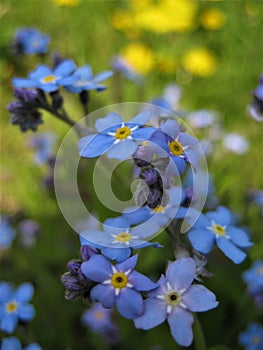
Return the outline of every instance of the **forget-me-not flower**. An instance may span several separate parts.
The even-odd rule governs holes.
[[[40,65],[33,71],[29,75],[29,79],[23,78],[13,78],[13,84],[15,87],[28,88],[37,88],[42,90],[48,93],[53,92],[58,90],[60,85],[60,81],[64,78],[68,76],[73,72],[76,67],[74,62],[71,60],[64,60],[53,70],[45,65]],[[71,76],[72,82],[74,82],[74,78]]]
[[[112,265],[108,259],[101,255],[97,254],[92,256],[89,260],[83,263],[81,267],[83,274],[88,278],[98,283],[91,291],[90,296],[93,301],[97,301],[101,303],[104,308],[112,308],[115,304],[120,314],[125,318],[132,319],[142,315],[144,310],[143,299],[140,293],[142,291],[147,291],[155,289],[158,286],[145,276],[134,270],[139,255],[135,255],[128,259],[116,265]]]
[[[197,154],[194,149],[194,148],[198,143],[197,139],[187,133],[181,132],[178,123],[174,120],[170,119],[167,120],[161,125],[159,130],[155,131],[150,139],[152,143],[156,145],[155,150],[157,154],[161,157],[168,157],[169,155],[171,161],[173,162],[167,169],[168,172],[174,175],[182,174],[186,168],[187,162],[192,164],[195,167],[197,167],[198,158]]]
[[[189,232],[188,237],[193,247],[198,251],[205,254],[210,252],[215,244],[216,244],[221,251],[232,261],[237,264],[241,263],[246,258],[246,253],[240,248],[249,248],[252,244],[249,240],[247,233],[239,228],[234,227],[232,223],[233,219],[231,214],[227,207],[219,206],[216,211],[212,211],[205,214],[201,214],[200,216]]]
[[[191,326],[194,320],[193,316],[191,312],[203,312],[215,308],[218,304],[215,295],[202,285],[192,284],[194,280],[196,272],[196,266],[193,258],[181,258],[169,264],[166,271],[166,276],[162,275],[158,282],[158,288],[152,291],[147,293],[148,298],[144,302],[144,313],[139,317],[134,320],[136,328],[140,328],[146,330],[153,328],[161,324],[167,319],[173,337],[177,343],[183,346],[189,346],[192,342],[193,338],[193,334]]]
[[[14,229],[11,227],[6,218],[1,215],[0,218],[0,251],[6,249],[10,248],[10,246],[11,246],[16,234]]]
[[[263,327],[256,323],[250,323],[247,328],[246,330],[239,334],[238,340],[239,344],[243,346],[246,350],[262,350],[263,348]]]
[[[145,225],[130,227],[130,224],[128,220],[122,217],[118,217],[116,218],[108,219],[104,222],[102,231],[98,229],[87,229],[81,232],[80,237],[81,245],[87,245],[101,250],[102,254],[112,260],[116,260],[118,262],[125,260],[131,256],[132,248],[135,249],[144,248],[150,246],[157,248],[162,247],[157,243],[151,243],[146,241],[146,232],[149,237],[158,231],[158,227],[154,225]]]
[[[3,332],[11,334],[15,329],[19,321],[27,322],[33,319],[35,314],[35,310],[33,306],[28,303],[32,298],[34,292],[34,288],[31,283],[24,283],[19,286],[14,290],[11,284],[7,282],[0,282],[0,328]]]
[[[94,76],[92,70],[92,69],[89,65],[85,65],[85,66],[78,68],[72,75],[61,80],[60,84],[64,86],[69,92],[74,93],[80,93],[83,91],[89,91],[91,90],[102,91],[106,89],[106,86],[99,84],[113,75],[113,71],[105,71],[98,74]]]
[[[250,269],[247,270],[243,272],[242,276],[248,287],[249,292],[254,293],[252,294],[256,293],[263,292],[263,261],[261,260],[256,260],[258,261],[254,261],[254,262]]]
[[[80,139],[79,146],[79,152],[82,157],[91,158],[97,157],[107,152],[108,158],[114,158],[122,160],[129,158],[133,154],[135,153],[138,147],[138,141],[148,140],[155,130],[154,128],[145,126],[151,116],[151,110],[146,111],[138,114],[128,122],[124,122],[119,114],[112,112],[108,114],[105,118],[101,118],[96,121],[95,126],[98,132],[98,134],[89,135]]]
[[[22,54],[26,54],[30,55],[37,54],[43,54],[47,52],[50,39],[47,35],[42,34],[38,29],[34,28],[24,28],[19,30],[18,30],[16,34],[15,35],[14,41],[12,45],[15,52],[15,53]]]
[[[3,338],[1,343],[0,344],[0,350],[22,350],[22,345],[21,344],[20,340],[16,337],[12,336],[14,337],[4,338]],[[42,350],[42,348],[36,343],[32,343],[28,345],[27,345],[23,350]]]

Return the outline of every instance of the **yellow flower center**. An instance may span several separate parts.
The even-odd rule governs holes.
[[[165,207],[164,207],[160,205],[155,208],[151,210],[155,213],[163,213],[165,211]]]
[[[111,278],[112,286],[115,288],[123,288],[127,285],[128,281],[128,280],[127,276],[123,273],[122,272],[118,272],[114,274],[113,274]]]
[[[252,344],[256,344],[260,343],[261,339],[259,336],[255,335],[253,338],[252,342],[254,343]]]
[[[129,135],[130,137],[131,132],[130,128],[126,126],[124,126],[122,127],[117,129],[115,133],[115,138],[118,139],[126,139]]]
[[[95,313],[95,317],[98,321],[99,320],[103,319],[104,315],[102,311],[98,311]]]
[[[223,226],[217,224],[213,224],[212,226],[212,230],[216,235],[220,235],[221,236],[225,235],[225,231],[224,227],[221,227]]]
[[[169,305],[174,306],[178,305],[180,303],[181,299],[180,295],[175,291],[170,291],[166,294],[165,299],[166,301]]]
[[[8,313],[12,313],[17,311],[18,305],[18,303],[14,301],[7,303],[6,306],[6,310]]]
[[[54,75],[49,75],[45,77],[42,79],[43,84],[44,83],[50,83],[55,82],[56,78]]]
[[[182,145],[178,142],[177,141],[173,141],[171,142],[170,142],[169,146],[170,152],[174,155],[179,156],[183,154],[184,152]]]
[[[131,237],[130,233],[126,232],[120,232],[120,233],[116,235],[115,240],[119,242],[129,242],[131,238]]]

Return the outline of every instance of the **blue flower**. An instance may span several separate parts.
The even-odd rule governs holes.
[[[161,125],[159,130],[155,131],[150,139],[155,146],[155,152],[161,157],[170,157],[171,161],[168,166],[167,170],[170,174],[175,175],[182,174],[186,168],[187,162],[191,164],[196,168],[198,161],[197,152],[193,149],[198,143],[197,139],[192,136],[180,131],[178,123],[174,120],[169,119]]]
[[[157,243],[150,243],[146,241],[145,232],[147,232],[147,236],[149,237],[156,233],[158,229],[155,225],[141,225],[131,228],[128,220],[122,217],[116,217],[118,218],[108,219],[103,223],[103,231],[96,229],[87,229],[81,232],[80,237],[81,245],[87,245],[101,250],[102,254],[112,260],[119,262],[123,261],[130,257],[132,252],[131,248],[135,249],[144,248],[150,246],[157,248],[162,247]]]
[[[253,264],[251,268],[243,272],[242,276],[244,281],[247,283],[249,292],[253,293],[252,294],[256,293],[263,292],[263,262],[262,260],[258,260],[253,263]]]
[[[102,91],[106,89],[106,86],[99,84],[103,81],[109,78],[113,75],[113,71],[105,71],[98,74],[94,76],[92,70],[92,68],[88,65],[86,65],[80,68],[79,68],[69,77],[62,79],[60,83],[62,85],[71,93],[79,93],[83,91],[88,91],[93,90]]]
[[[15,35],[14,41],[12,45],[15,52],[15,53],[22,54],[26,54],[30,55],[37,54],[43,54],[47,52],[50,39],[47,35],[42,34],[41,32],[34,28],[23,28],[18,31]]]
[[[13,84],[15,87],[30,88],[38,88],[48,93],[56,91],[59,89],[60,83],[61,80],[69,75],[75,68],[75,63],[71,60],[64,60],[53,70],[48,67],[49,66],[43,65],[39,65],[34,71],[29,74],[29,79],[19,78],[13,78]],[[75,80],[72,76],[72,82]]]
[[[240,345],[244,346],[245,350],[262,350],[263,348],[263,327],[256,323],[250,323],[247,328],[246,330],[239,334],[238,341]]]
[[[30,145],[34,148],[36,152],[34,157],[37,163],[40,165],[46,164],[52,158],[50,157],[54,157],[54,151],[53,147],[56,140],[56,137],[51,133],[42,133],[30,138],[30,142],[29,140]]]
[[[239,248],[249,248],[252,244],[245,232],[233,226],[232,225],[233,218],[230,212],[226,207],[219,206],[216,211],[212,211],[205,214],[201,214],[200,216],[189,232],[188,237],[193,247],[198,251],[205,254],[210,252],[214,245],[216,244],[228,258],[237,264],[241,263],[246,257],[246,253]]]
[[[97,157],[107,152],[108,158],[116,158],[122,160],[129,158],[133,154],[134,154],[138,147],[137,141],[141,141],[148,140],[155,130],[154,128],[145,126],[151,115],[151,111],[148,110],[137,115],[128,122],[124,122],[119,114],[113,112],[108,114],[105,118],[101,118],[96,121],[95,126],[99,133],[86,136],[81,139],[79,143],[79,152],[82,157],[91,158]]]
[[[137,207],[126,208],[123,212],[123,216],[129,221],[131,225],[136,225],[143,222],[155,227],[157,231],[162,228],[164,229],[173,219],[177,218],[185,218],[190,210],[189,208],[181,207],[180,206],[185,197],[185,193],[181,187],[177,186],[170,189],[166,191],[167,197],[167,203],[160,205],[155,208],[149,208],[148,206],[144,206],[138,209]]]
[[[112,321],[112,310],[104,308],[100,303],[94,303],[91,308],[85,311],[81,319],[83,324],[93,331],[99,333],[111,343],[115,343],[119,338],[119,334],[118,330],[116,326]]]
[[[22,346],[20,341],[18,338],[14,337],[8,337],[10,338],[5,337],[7,338],[3,338],[1,343],[0,344],[0,350],[22,350]],[[42,348],[36,343],[32,343],[24,348],[24,350],[42,350]]]
[[[33,306],[27,303],[31,300],[33,295],[34,291],[32,284],[28,283],[24,283],[19,286],[15,291],[9,282],[0,282],[0,328],[2,331],[10,334],[14,331],[19,321],[27,322],[33,319],[35,314],[35,310]]]
[[[2,216],[0,216],[0,251],[6,249],[10,248],[10,246],[11,246],[16,234],[14,229],[10,226],[6,218]]]
[[[202,285],[191,285],[195,278],[196,268],[194,260],[190,258],[183,258],[169,264],[166,271],[166,276],[162,275],[157,283],[159,287],[153,291],[147,293],[148,298],[144,302],[144,313],[139,317],[134,320],[136,328],[140,328],[146,330],[153,328],[161,324],[167,319],[173,337],[177,343],[183,346],[188,346],[192,343],[193,335],[191,326],[194,320],[193,316],[191,312],[203,312],[215,308],[218,304],[215,295]]]
[[[134,270],[138,258],[138,254],[118,264],[112,265],[109,260],[102,256],[97,254],[92,256],[89,260],[83,263],[81,267],[83,274],[88,278],[98,283],[91,291],[90,296],[93,301],[97,301],[101,303],[104,308],[112,308],[115,304],[120,314],[125,318],[132,319],[137,317],[142,314],[144,310],[143,303],[143,299],[140,293],[142,291],[147,291],[155,289],[158,286],[152,282],[148,278]]]

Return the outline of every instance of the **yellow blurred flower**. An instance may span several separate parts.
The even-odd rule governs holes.
[[[214,54],[207,49],[205,48],[195,48],[186,53],[182,60],[182,64],[185,69],[194,75],[198,76],[203,77],[209,76],[214,74],[216,70],[217,66],[217,62],[215,57]]]
[[[118,11],[113,15],[112,20],[113,25],[116,29],[121,30],[126,32],[132,30],[146,30],[158,33],[164,33],[185,31],[194,28],[195,24],[195,18],[199,4],[191,0],[163,0],[158,2],[134,0],[130,2],[131,7],[130,11]]]
[[[134,43],[129,45],[122,51],[120,56],[137,72],[143,74],[145,74],[152,70],[152,69],[154,65],[154,57],[152,52],[148,47],[143,44],[139,43]]]
[[[52,0],[56,5],[61,6],[66,6],[70,7],[77,6],[80,2],[80,0]]]
[[[223,12],[217,9],[214,9],[210,8],[212,9],[208,9],[202,13],[200,20],[202,25],[205,29],[212,30],[217,30],[221,28],[224,25],[225,21],[225,16]]]

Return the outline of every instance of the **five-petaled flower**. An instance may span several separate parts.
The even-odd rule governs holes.
[[[40,65],[33,71],[29,75],[29,79],[23,78],[13,78],[13,84],[15,87],[30,88],[37,88],[42,90],[48,93],[53,92],[58,90],[61,85],[61,80],[66,77],[74,71],[75,67],[75,63],[71,60],[64,60],[53,70],[45,65]],[[72,84],[75,78],[71,77]],[[68,79],[68,83],[70,83],[69,78]]]
[[[109,260],[102,256],[97,254],[92,256],[89,260],[83,263],[81,267],[83,274],[88,278],[98,283],[91,291],[90,296],[92,300],[100,302],[104,308],[112,308],[115,304],[120,314],[125,318],[132,319],[142,315],[144,311],[143,300],[142,296],[139,292],[152,290],[156,288],[157,284],[154,283],[148,278],[134,270],[139,255],[135,255],[128,259],[116,265],[112,265]]]
[[[246,330],[239,334],[238,340],[240,344],[240,345],[244,346],[245,350],[261,350],[263,347],[263,327],[256,323],[250,323],[247,328]]]
[[[191,164],[196,168],[198,161],[198,154],[196,148],[198,141],[192,136],[184,132],[181,132],[178,124],[175,120],[169,119],[162,124],[159,129],[155,131],[150,139],[151,140],[156,153],[161,157],[170,157],[171,162],[168,166],[167,170],[170,174],[175,175],[182,174],[186,168],[187,162]]]
[[[227,207],[219,206],[216,211],[212,211],[205,214],[201,214],[200,216],[189,232],[188,237],[193,247],[198,251],[205,254],[210,252],[214,245],[216,244],[228,258],[237,264],[241,263],[246,257],[246,253],[239,248],[249,248],[252,244],[249,240],[247,233],[239,228],[234,227],[232,223],[233,219],[231,214]]]
[[[42,34],[40,31],[35,28],[23,28],[16,32],[14,40],[12,44],[15,53],[22,54],[26,54],[30,55],[37,54],[43,54],[47,52],[48,50],[48,45],[50,41],[50,38],[46,35]]]
[[[89,91],[91,90],[102,91],[106,89],[106,86],[99,84],[103,81],[109,78],[113,75],[113,71],[105,71],[98,74],[94,76],[92,70],[92,69],[89,65],[85,65],[85,66],[78,68],[72,75],[61,80],[61,85],[63,85],[69,92],[74,93],[80,93],[83,91]]]
[[[114,112],[109,113],[105,118],[101,118],[96,121],[95,126],[99,133],[86,136],[81,139],[79,143],[79,152],[82,157],[91,158],[97,157],[107,152],[108,158],[114,158],[123,160],[128,158],[133,154],[134,154],[138,147],[138,141],[148,140],[156,129],[145,125],[151,117],[151,111],[147,109],[147,111],[140,113],[126,123],[123,120],[120,115]]]
[[[13,289],[11,284],[7,282],[0,282],[0,328],[2,331],[10,334],[14,331],[19,321],[27,322],[33,319],[35,314],[35,310],[33,306],[27,303],[31,300],[33,295],[34,291],[32,284],[28,283],[24,283],[19,286],[16,290]]]
[[[22,346],[20,341],[17,337],[11,336],[13,337],[3,338],[1,343],[0,344],[0,349],[3,350],[22,350]],[[42,350],[42,349],[39,344],[35,343],[32,343],[23,348],[23,350]]]
[[[188,346],[192,343],[193,335],[191,326],[194,320],[193,316],[191,312],[203,312],[215,308],[218,304],[215,295],[202,285],[192,284],[194,280],[196,272],[196,266],[193,258],[183,258],[169,264],[166,271],[166,276],[162,275],[158,282],[158,288],[152,291],[147,293],[148,298],[144,302],[144,313],[139,317],[134,320],[136,328],[147,330],[159,325],[167,319],[173,337],[177,343],[183,346]]]
[[[157,248],[162,247],[156,242],[151,243],[147,242],[146,231],[149,238],[158,231],[158,228],[155,224],[145,225],[139,225],[131,228],[128,220],[122,217],[118,217],[116,218],[111,218],[106,220],[103,225],[103,231],[96,229],[87,229],[81,232],[80,237],[81,244],[90,246],[101,250],[102,254],[112,260],[119,262],[123,261],[130,257],[132,253],[132,248],[135,249],[144,248],[150,246]]]

